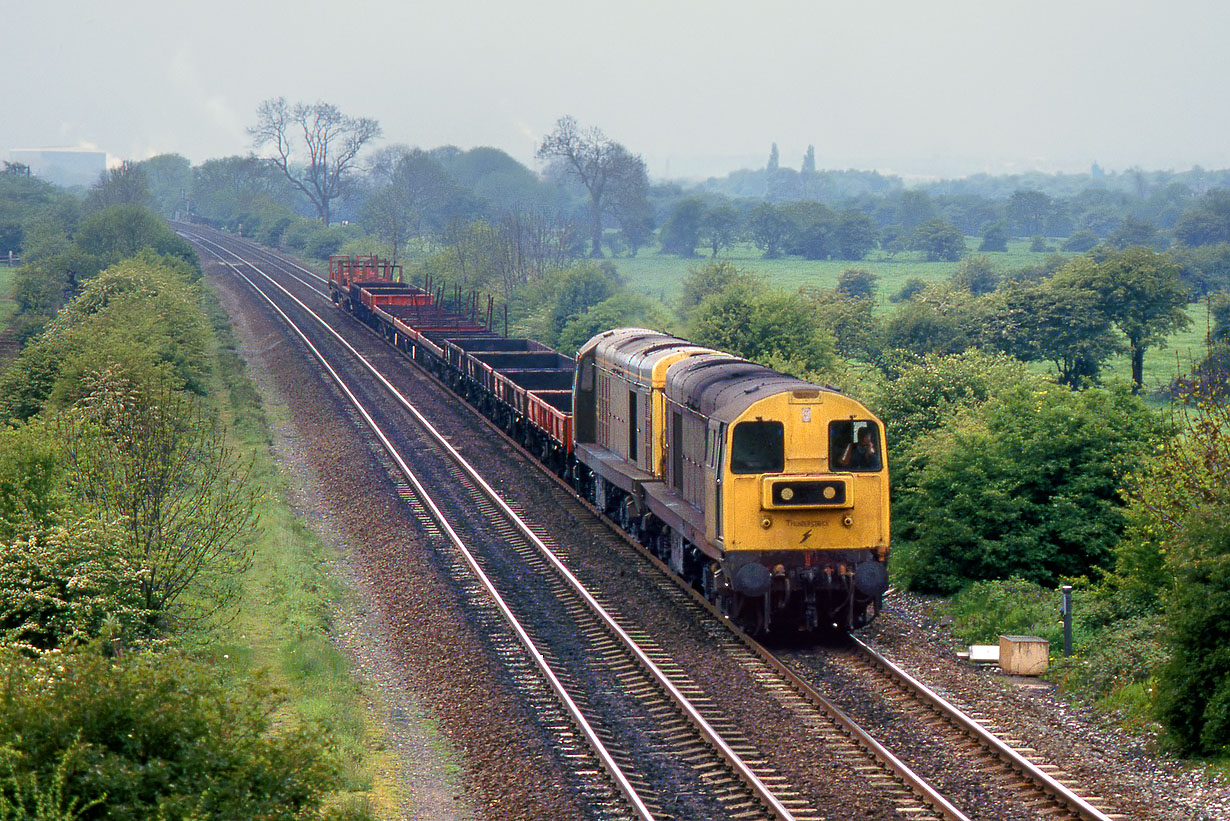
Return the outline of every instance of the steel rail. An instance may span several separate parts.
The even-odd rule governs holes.
[[[969,821],[968,817],[910,768],[865,731],[835,704],[818,692],[754,639],[742,631],[688,585],[679,585],[699,604],[721,619],[737,637],[797,690],[804,697],[828,713],[869,752],[893,771],[928,804],[952,821]],[[851,634],[854,642],[871,660],[933,707],[1011,766],[1024,774],[1086,821],[1114,821],[1048,774],[963,712]],[[679,583],[662,562],[616,527],[614,531]],[[290,260],[283,261],[323,281],[320,276]],[[541,546],[554,564],[558,561],[546,546]],[[312,285],[291,274],[296,279],[317,293]],[[537,538],[527,531],[522,531],[537,543]],[[571,578],[571,573],[564,568],[562,572]]]
[[[770,811],[785,821],[793,821],[794,816],[689,701],[663,671],[627,633],[554,553],[482,477],[479,473],[390,382],[386,377],[320,316],[279,283],[269,278],[271,283],[313,317],[371,373],[416,420],[501,510],[505,515],[548,561],[556,571],[635,658],[642,667],[674,701],[687,719],[711,745]],[[243,259],[223,246],[218,245],[238,259]]]
[[[857,647],[876,665],[900,682],[918,698],[931,706],[997,756],[1032,780],[1044,791],[1066,804],[1069,809],[1088,821],[1112,821],[1112,819],[1044,771],[1009,745],[989,731],[978,722],[856,637],[850,636]]]
[[[216,256],[268,303],[308,348],[344,394],[417,492],[434,519],[461,554],[502,615],[583,734],[617,787],[631,805],[636,816],[644,821],[654,821],[654,817],[544,657],[466,545],[453,528],[412,469],[342,377],[296,323],[250,278],[211,249],[205,249]]]
[[[683,583],[655,556],[621,530],[612,528],[617,534],[657,566],[695,601],[724,623],[741,642],[755,653],[803,697],[832,717],[834,721],[853,737],[855,741],[912,789],[924,803],[928,804],[950,821],[971,821],[964,813],[896,756],[876,740],[835,704],[788,668],[769,651],[740,629],[709,602],[702,597],[689,585]],[[570,579],[570,583],[579,587],[581,583],[559,562],[558,558],[529,531],[524,528],[524,532],[547,555],[555,566]],[[425,425],[430,426],[409,403],[404,403]],[[455,454],[455,449],[445,440],[443,445]],[[583,503],[597,514],[597,510],[582,499]],[[290,294],[306,310],[311,310]],[[330,329],[332,333],[340,339],[340,335]],[[275,282],[277,286],[290,295],[287,291]],[[477,480],[486,486],[480,476]],[[518,516],[518,526],[523,527]],[[383,381],[383,377],[377,373],[377,377]],[[397,396],[396,389],[390,388]],[[472,477],[477,477],[477,473],[472,473]],[[498,500],[499,504],[503,505],[503,500]],[[368,368],[375,372],[369,363]],[[593,606],[602,607],[595,602]],[[652,661],[646,660],[651,666]]]

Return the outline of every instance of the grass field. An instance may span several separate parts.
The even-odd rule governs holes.
[[[882,315],[889,315],[898,308],[888,298],[900,291],[909,278],[916,277],[928,282],[941,281],[951,276],[962,263],[956,262],[927,262],[916,252],[888,256],[877,250],[862,261],[831,260],[813,261],[795,257],[766,260],[753,245],[745,243],[717,256],[717,260],[730,262],[747,272],[759,275],[777,287],[792,291],[805,285],[832,290],[843,272],[851,268],[865,269],[877,275],[877,308]],[[619,257],[611,260],[630,289],[668,307],[677,304],[688,269],[709,261],[708,253],[691,259],[650,251],[643,251],[634,258]],[[1190,328],[1173,336],[1164,344],[1148,350],[1145,357],[1144,382],[1147,390],[1152,391],[1170,382],[1177,373],[1188,370],[1192,361],[1202,357],[1209,325],[1206,304],[1197,302],[1187,308],[1193,323]],[[1001,274],[1041,264],[1054,252],[1031,252],[1026,239],[1008,242],[1008,251],[983,253]],[[1131,359],[1125,354],[1107,360],[1103,374],[1104,381],[1131,382]],[[972,253],[977,253],[979,238],[968,237],[966,243]]]
[[[890,257],[877,250],[861,261],[835,260],[807,260],[797,257],[764,259],[756,246],[742,243],[716,257],[720,261],[727,261],[750,273],[758,274],[776,286],[789,290],[810,286],[828,289],[833,288],[844,271],[853,268],[867,269],[878,277],[877,289],[882,305],[892,295],[900,291],[908,279],[917,277],[929,282],[948,278],[959,266],[960,262],[926,262],[917,251]],[[706,262],[709,258],[707,253],[692,259],[643,250],[636,258],[620,257],[612,260],[632,291],[672,303],[678,299],[682,282],[690,267]],[[1003,273],[1042,263],[1049,254],[1029,252],[1027,241],[1009,242],[1009,251],[985,254],[997,268]],[[969,237],[966,244],[975,252],[979,240]]]

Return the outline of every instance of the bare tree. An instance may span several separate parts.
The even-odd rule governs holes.
[[[357,156],[364,146],[381,135],[379,123],[375,119],[347,117],[334,105],[319,102],[309,105],[299,102],[291,107],[283,96],[264,101],[258,109],[258,123],[247,130],[257,150],[272,142],[274,154],[266,159],[310,200],[325,225],[330,223],[331,203],[344,193],[349,173],[357,162]],[[306,156],[299,160],[299,141]]]
[[[603,217],[607,212],[614,213],[617,205],[620,213],[636,212],[633,202],[645,198],[648,184],[645,164],[639,156],[630,154],[623,145],[608,139],[598,127],[582,130],[573,117],[565,116],[557,122],[555,130],[545,138],[537,151],[537,157],[552,163],[555,169],[584,186],[590,198],[591,257],[602,258]]]
[[[574,260],[574,249],[580,244],[575,225],[562,215],[550,213],[546,210],[525,207],[504,212],[496,224],[498,256],[493,262],[507,301],[517,287],[543,278],[548,270],[565,267]]]

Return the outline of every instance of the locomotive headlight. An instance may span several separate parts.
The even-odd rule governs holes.
[[[788,501],[794,498],[794,492],[793,488],[787,486],[780,489],[780,498],[785,501]]]
[[[824,487],[822,492],[823,496],[826,500],[831,500],[835,498],[837,494],[837,490],[832,484]],[[785,496],[783,492],[783,498],[790,498]]]

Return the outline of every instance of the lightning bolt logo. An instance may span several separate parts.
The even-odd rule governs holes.
[[[813,530],[809,528],[801,537],[800,544],[804,543],[809,539],[812,534]]]

